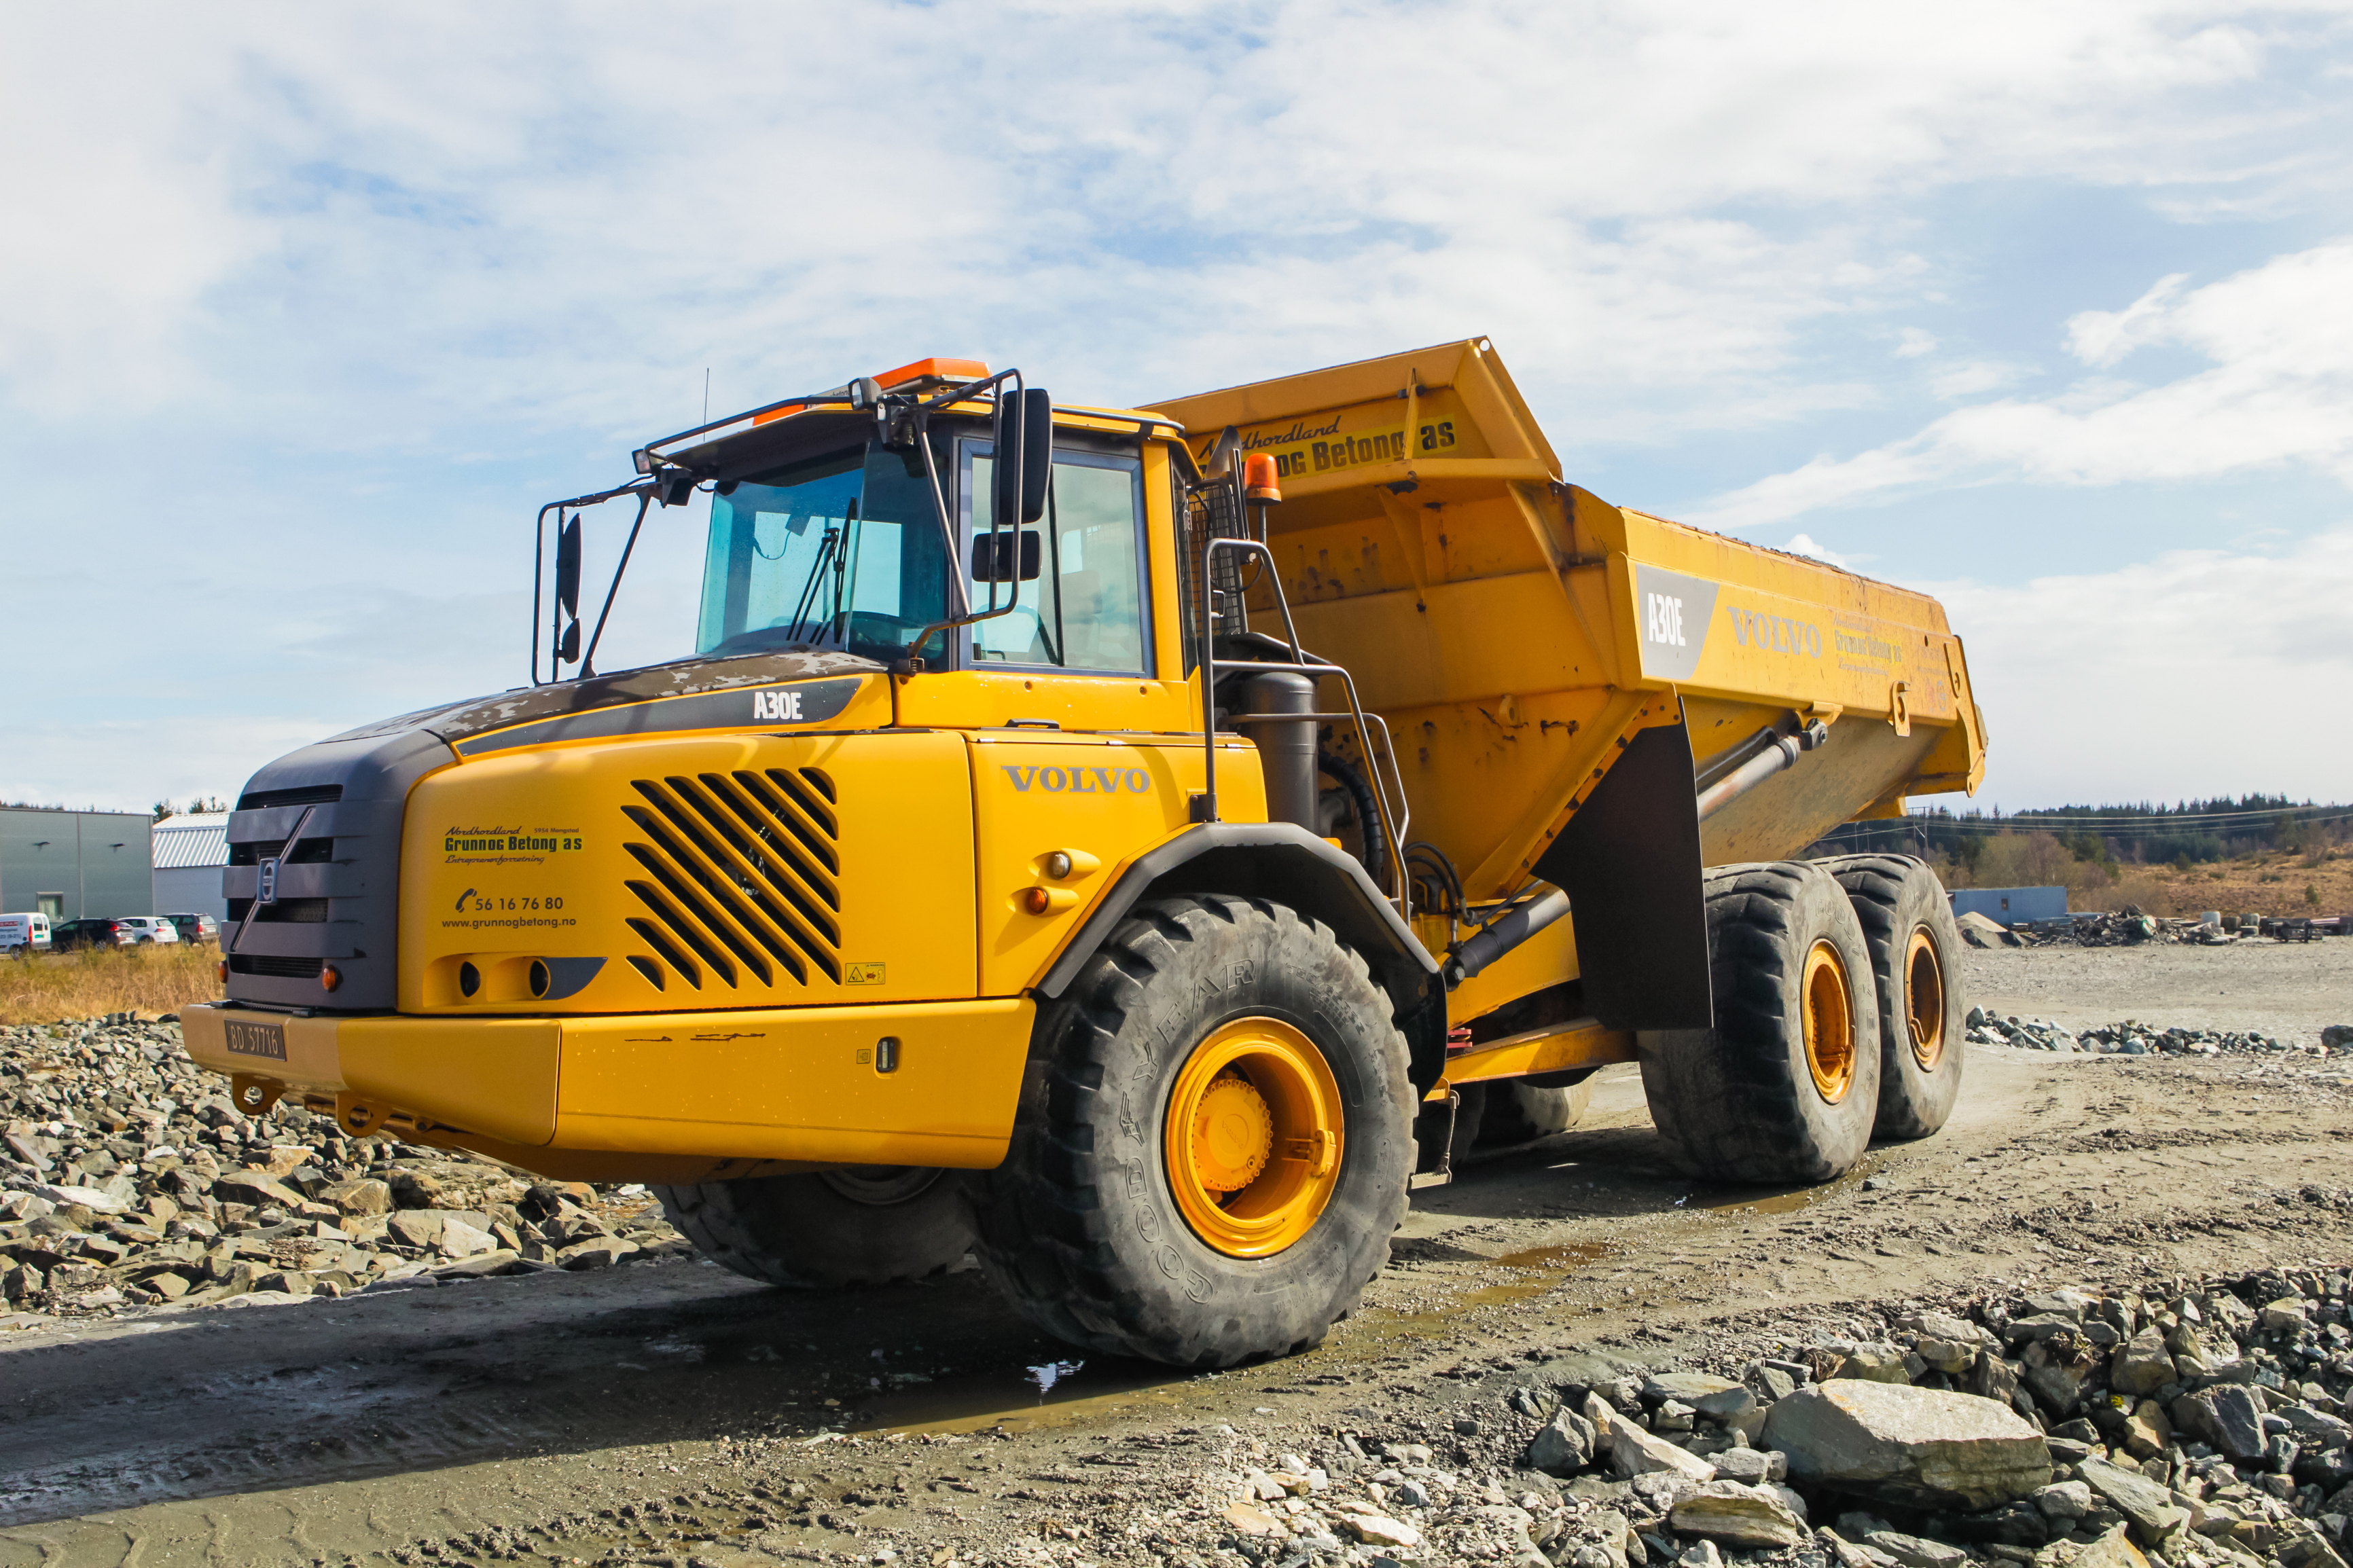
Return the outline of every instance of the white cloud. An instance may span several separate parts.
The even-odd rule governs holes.
[[[2069,801],[2197,798],[2261,789],[2322,800],[2346,799],[2345,754],[2327,698],[2353,679],[2353,645],[2342,634],[2345,604],[2353,601],[2353,525],[2341,525],[2273,555],[2186,550],[2101,574],[2040,578],[2022,584],[1959,583],[1933,585],[1964,642],[1989,736],[1988,780],[1979,800],[2027,806]],[[2199,732],[2200,715],[2228,715],[2226,740]],[[2328,742],[2314,744],[2315,725],[2332,730]]]
[[[2148,291],[2121,312],[2084,311],[2070,319],[2067,327],[2069,351],[2083,362],[2098,369],[2111,366],[2135,349],[2162,339],[2168,307],[2189,275],[2177,272],[2159,279]]]
[[[2186,293],[2168,277],[2122,312],[2080,314],[2070,322],[2070,346],[2094,366],[2114,365],[2138,349],[2162,344],[2189,350],[2208,361],[2210,368],[2148,387],[2108,378],[2087,379],[2046,400],[2007,399],[1956,410],[1908,437],[1842,460],[1824,456],[1721,497],[1694,519],[1709,526],[1737,528],[1768,523],[1926,485],[2008,480],[2076,486],[2209,479],[2292,466],[2314,468],[2353,485],[2353,314],[2342,303],[2353,294],[2353,240],[2339,240],[2289,255]]]
[[[1968,362],[1936,373],[1930,380],[1930,389],[1936,398],[1949,401],[1997,389],[2018,380],[2019,373],[2014,367],[1993,362]]]
[[[1799,532],[1780,548],[1789,552],[1819,560],[1836,566],[1843,567],[1849,565],[1849,558],[1826,549],[1806,533]]]
[[[1902,330],[1894,353],[1900,358],[1918,357],[1934,352],[1937,346],[1937,339],[1932,334],[1918,327],[1907,327]]]
[[[1593,411],[1615,437],[1780,419],[1853,399],[1810,386],[1795,342],[1809,323],[1893,303],[1923,268],[1888,224],[1843,205],[1952,181],[2024,176],[2235,189],[2284,180],[2249,150],[2324,141],[2334,103],[2216,104],[2326,27],[2292,5],[2251,30],[2230,5],[1989,1],[1968,25],[1850,0],[1788,16],[1717,0],[1523,7],[1476,0],[1399,9],[1359,0],[1175,5],[1124,13],[1059,4],[965,11],[871,3],[837,7],[691,5],[653,31],[623,12],[491,11],[427,2],[386,14],[240,5],[146,14],[103,40],[103,72],[58,68],[100,47],[86,12],[16,17],[0,89],[0,134],[29,155],[0,168],[0,199],[33,217],[0,237],[0,392],[37,419],[96,407],[229,406],[324,441],[323,410],[367,407],[343,439],[395,445],[479,411],[534,415],[550,429],[635,422],[659,374],[684,387],[706,363],[740,404],[818,365],[830,376],[913,336],[1061,363],[1125,396],[1187,390],[1413,342],[1486,331],[1517,352],[1524,384]]]

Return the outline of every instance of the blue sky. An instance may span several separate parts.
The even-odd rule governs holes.
[[[2010,806],[2263,790],[2346,798],[2353,668],[2353,5],[712,5],[461,7],[15,8],[0,25],[0,617],[19,676],[0,687],[0,797],[129,805],[235,788],[271,754],[358,721],[520,681],[533,509],[621,478],[628,447],[699,418],[707,367],[714,414],[934,353],[988,358],[1076,400],[1132,403],[1471,334],[1495,341],[1577,482],[1616,500],[1939,593],[1968,643],[1994,744],[1984,803]],[[601,662],[674,655],[691,637],[698,521],[676,511],[650,525]]]

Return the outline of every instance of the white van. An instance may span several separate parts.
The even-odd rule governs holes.
[[[121,935],[121,945],[177,943],[181,940],[177,928],[167,919],[153,916],[118,916],[116,923],[124,929]]]
[[[26,913],[0,914],[0,952],[16,957],[32,951],[47,951],[51,946],[50,921],[47,913]]]

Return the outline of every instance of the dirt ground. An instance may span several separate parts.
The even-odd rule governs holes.
[[[780,1294],[691,1260],[368,1295],[336,1301],[59,1323],[0,1335],[0,1566],[495,1562],[748,1563],[786,1561],[1138,1563],[1191,1556],[1180,1522],[1222,1507],[1246,1456],[1327,1447],[1340,1430],[1430,1442],[1443,1458],[1485,1368],[1573,1345],[1654,1365],[1717,1363],[1895,1297],[1933,1302],[2018,1285],[2104,1285],[2353,1258],[2353,1209],[2299,1201],[2302,1187],[2342,1188],[2353,1165],[2353,1074],[2345,1058],[2060,1057],[1999,1047],[1973,1049],[1960,1109],[1936,1138],[1879,1148],[1840,1183],[1786,1193],[1697,1187],[1667,1168],[1630,1068],[1607,1070],[1586,1123],[1561,1137],[1476,1162],[1450,1186],[1423,1190],[1364,1310],[1307,1355],[1206,1377],[1076,1353],[1023,1327],[971,1273],[850,1298]],[[1966,979],[1985,1006],[2076,1026],[2117,1020],[2261,1029],[2301,1041],[2353,1016],[2353,941],[2304,946],[1973,952]],[[1082,1360],[1042,1397],[1029,1368]]]

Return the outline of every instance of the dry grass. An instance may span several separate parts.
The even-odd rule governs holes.
[[[61,954],[38,954],[18,960],[0,960],[0,1025],[42,1024],[124,1011],[171,1013],[195,1002],[219,998],[223,992],[217,978],[218,948],[206,943],[85,950]]]
[[[2209,910],[2287,916],[2353,914],[2353,855],[2341,847],[2314,855],[2275,851],[2198,866],[2185,871],[2169,867],[2137,868],[2170,898],[2175,907],[2160,912],[2185,915]],[[2306,888],[2313,889],[2314,900],[2306,900]]]

